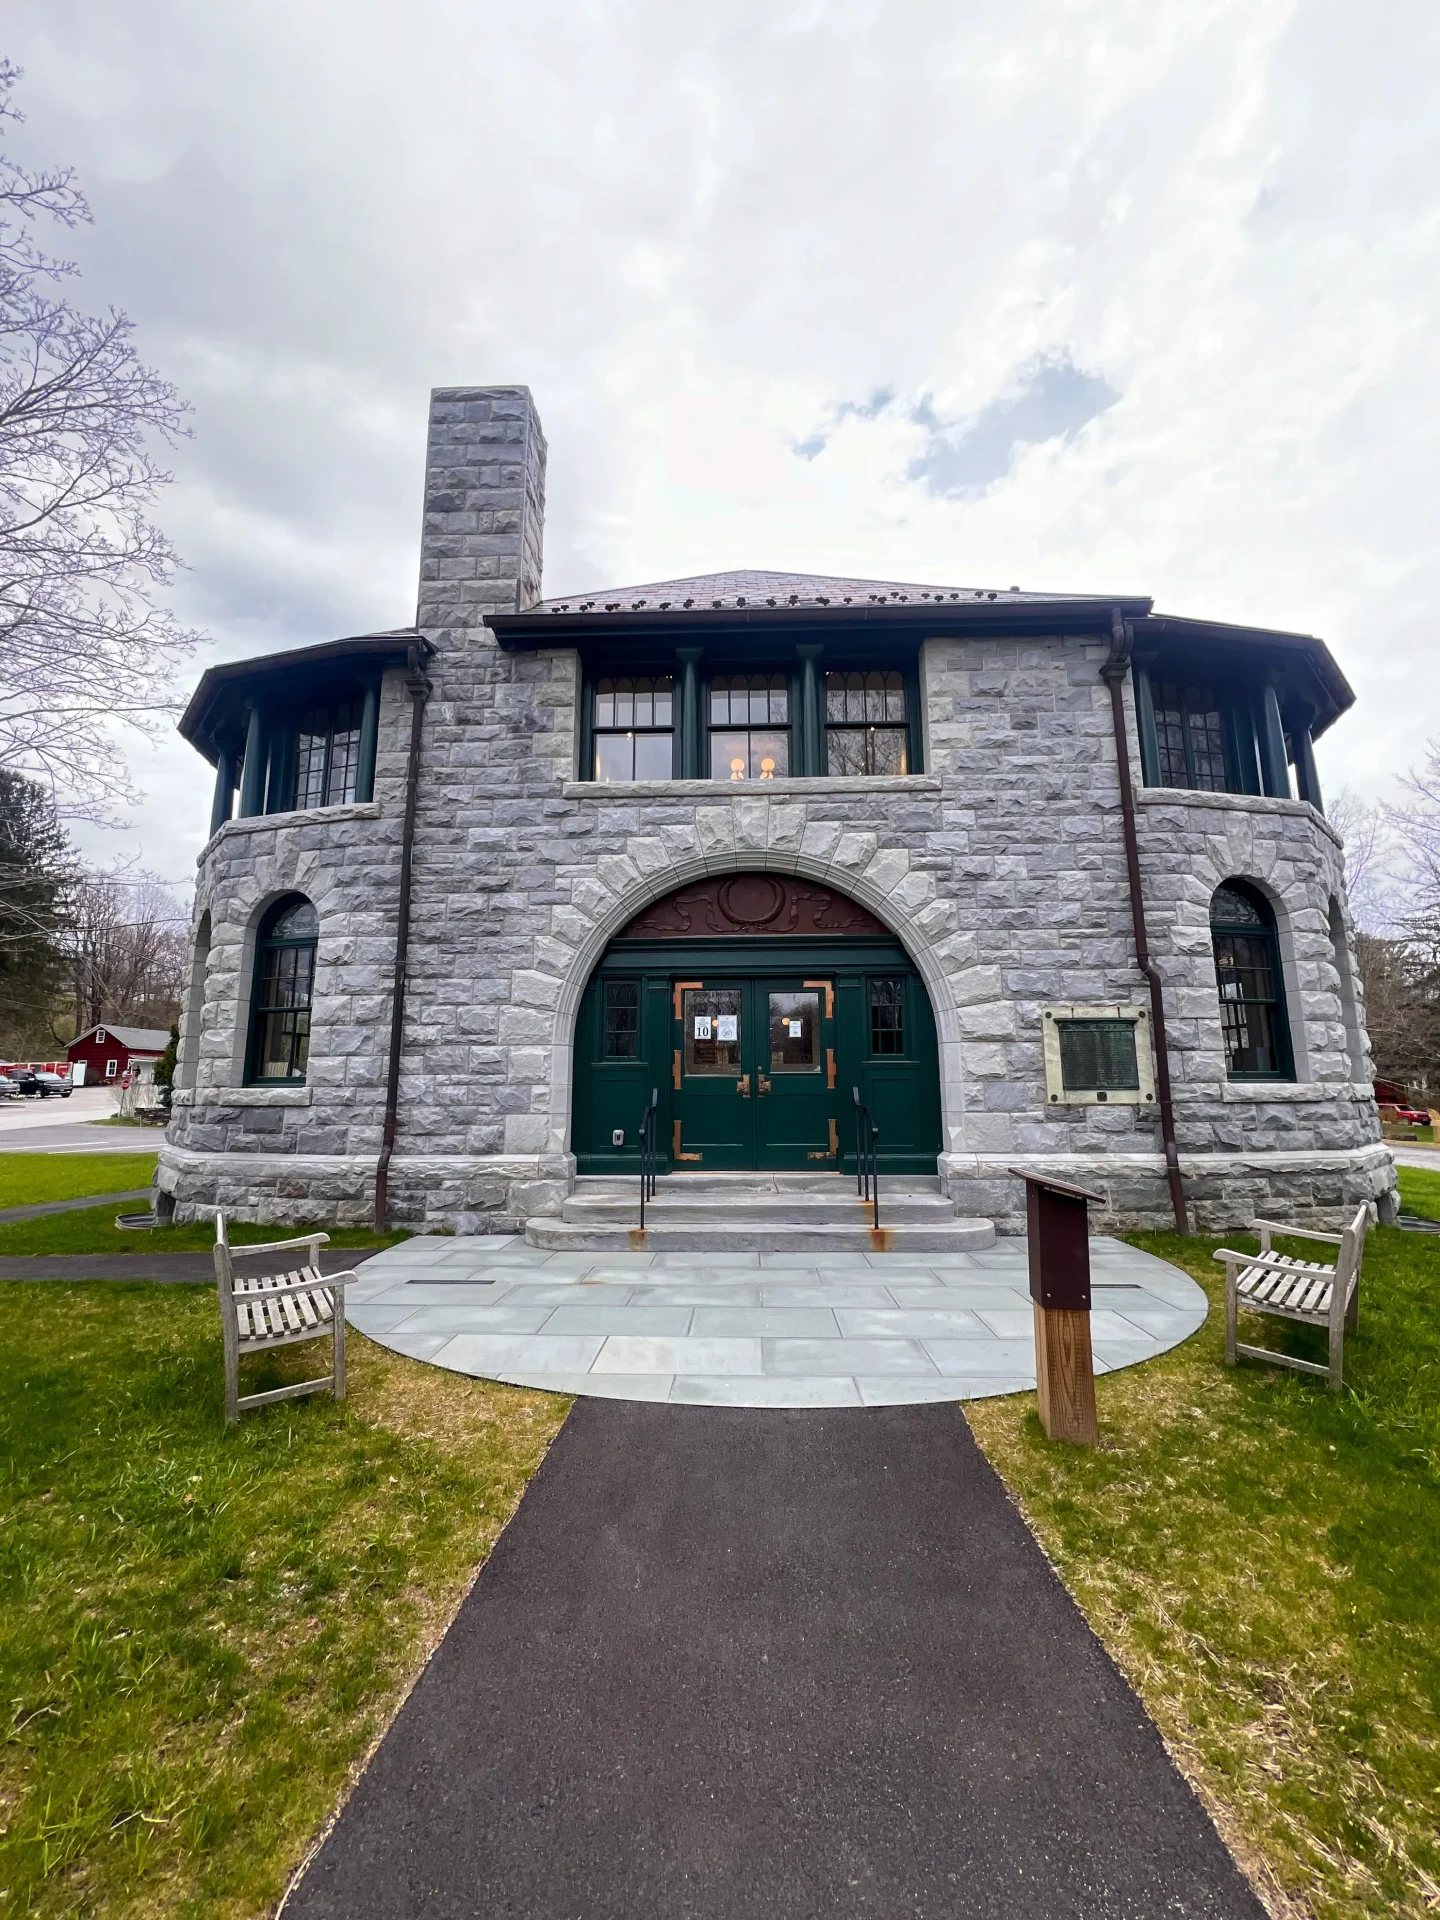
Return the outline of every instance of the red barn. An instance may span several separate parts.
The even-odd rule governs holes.
[[[167,1030],[101,1025],[78,1037],[68,1045],[67,1051],[72,1070],[83,1063],[85,1084],[118,1083],[129,1065],[136,1061],[158,1061],[168,1045],[169,1037]]]

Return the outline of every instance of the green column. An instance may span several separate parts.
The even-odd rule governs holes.
[[[705,778],[709,771],[705,754],[705,733],[701,711],[701,694],[698,667],[703,654],[703,648],[687,646],[676,648],[676,656],[681,668],[678,719],[678,775],[682,778]]]
[[[1265,794],[1272,797],[1291,797],[1283,727],[1277,694],[1273,681],[1267,681],[1262,693],[1260,750],[1262,781]]]
[[[826,770],[818,662],[823,652],[822,643],[800,643],[795,649],[801,663],[801,698],[795,733],[795,772],[802,776],[818,776]]]
[[[258,705],[249,709],[238,814],[243,818],[260,815],[264,811],[267,749],[265,718]]]
[[[373,800],[378,734],[378,717],[380,688],[378,680],[370,680],[365,686],[358,754],[355,797],[357,802],[369,802]]]
[[[1292,711],[1290,715],[1289,735],[1293,757],[1298,797],[1323,813],[1323,805],[1310,728],[1310,716],[1308,712]]]
[[[236,781],[237,753],[233,745],[221,748],[217,763],[216,778],[209,831],[212,838],[230,818]]]

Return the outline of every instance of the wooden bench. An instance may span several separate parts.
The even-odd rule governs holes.
[[[338,1401],[346,1398],[344,1286],[358,1276],[352,1271],[322,1277],[319,1250],[330,1238],[322,1232],[280,1242],[230,1247],[224,1212],[217,1212],[214,1254],[224,1347],[226,1424],[237,1424],[241,1410],[329,1389]],[[241,1355],[327,1337],[332,1342],[332,1368],[326,1376],[243,1397],[239,1393],[239,1366]],[[256,1275],[236,1275],[234,1261],[296,1252],[304,1248],[307,1256],[282,1271]]]
[[[1339,1392],[1343,1382],[1343,1336],[1357,1326],[1360,1273],[1371,1209],[1365,1203],[1341,1234],[1330,1234],[1258,1219],[1248,1224],[1259,1236],[1262,1248],[1258,1256],[1221,1248],[1212,1256],[1226,1265],[1225,1360],[1234,1366],[1240,1356],[1326,1377],[1331,1390]],[[1238,1311],[1242,1309],[1327,1329],[1329,1340],[1329,1364],[1322,1364],[1239,1343],[1237,1336]],[[1334,1266],[1273,1252],[1272,1237],[1278,1234],[1339,1247]]]

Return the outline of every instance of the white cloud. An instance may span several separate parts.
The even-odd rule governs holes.
[[[195,430],[163,514],[191,565],[180,596],[224,656],[407,620],[413,609],[425,392],[434,383],[524,380],[534,389],[551,444],[546,589],[555,593],[733,565],[798,567],[947,582],[1149,592],[1169,611],[1313,630],[1328,638],[1361,699],[1322,746],[1322,774],[1377,792],[1440,725],[1431,660],[1437,446],[1437,43],[1434,11],[1410,0],[1347,9],[1323,0],[976,0],[961,12],[936,0],[745,1],[705,14],[660,0],[560,0],[548,7],[242,0],[222,9],[13,0],[8,47],[26,66],[27,152],[79,165],[98,219],[82,240],[88,299],[129,307],[148,351],[196,402]],[[1118,398],[1052,433],[1011,432],[1006,464],[955,495],[926,488],[924,405],[940,423],[1000,423],[1029,367],[1070,366]],[[208,776],[179,744],[137,763],[152,796],[131,837],[161,872],[184,869],[203,835]]]

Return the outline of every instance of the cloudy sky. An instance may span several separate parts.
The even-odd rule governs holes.
[[[1165,611],[1313,631],[1328,638],[1360,700],[1321,746],[1322,779],[1377,795],[1440,728],[1436,665],[1439,332],[1440,10],[1420,0],[750,0],[701,9],[663,0],[229,0],[223,5],[10,0],[3,50],[23,64],[21,157],[76,165],[96,216],[76,245],[86,302],[128,309],[145,352],[193,402],[193,430],[159,514],[189,563],[176,602],[220,659],[412,619],[426,394],[431,385],[521,381],[534,391],[551,446],[545,587],[552,594],[738,565],[844,572],[953,584],[1149,593]],[[204,836],[210,773],[177,740],[134,756],[147,799],[126,831],[92,843],[183,882]]]

